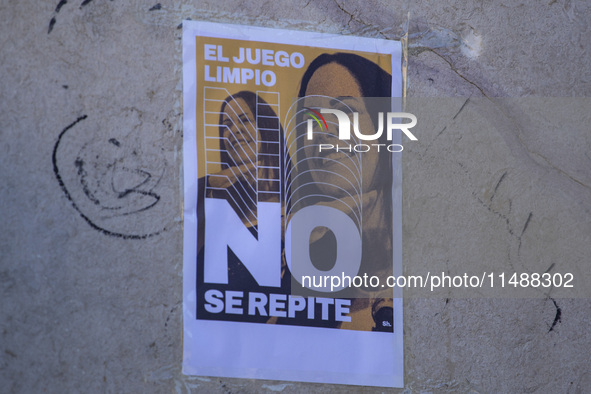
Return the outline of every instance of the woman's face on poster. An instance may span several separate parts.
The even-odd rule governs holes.
[[[238,166],[244,164],[249,164],[256,165],[258,152],[258,141],[256,127],[256,118],[244,99],[240,98],[236,98],[228,102],[224,109],[224,113],[222,117],[222,126],[224,126],[223,137],[223,145],[234,163],[228,163],[232,166]]]
[[[323,114],[329,130],[323,130],[314,122],[314,131],[312,141],[305,137],[305,147],[304,151],[313,180],[323,193],[336,197],[348,194],[366,193],[371,185],[378,161],[378,154],[376,150],[360,153],[354,151],[353,146],[360,143],[371,143],[371,141],[359,141],[354,137],[353,126],[353,113],[358,112],[359,130],[365,134],[373,134],[375,129],[370,115],[362,98],[362,91],[356,79],[347,68],[337,63],[330,63],[320,67],[311,77],[305,92],[306,97],[304,101],[305,107],[335,109],[345,112],[349,117],[351,124],[351,140],[339,140],[338,135],[338,122],[336,116],[332,114]],[[336,148],[323,149],[326,145],[331,145]],[[307,97],[309,96],[329,96],[327,97]]]

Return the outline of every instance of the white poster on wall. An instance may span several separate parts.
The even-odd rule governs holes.
[[[184,244],[183,293],[184,337],[183,370],[184,374],[393,387],[403,387],[402,301],[386,279],[401,274],[401,188],[400,135],[391,130],[392,97],[402,96],[401,44],[394,41],[203,22],[183,21],[184,144]]]

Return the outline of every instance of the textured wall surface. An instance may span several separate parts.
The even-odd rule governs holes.
[[[409,97],[458,97],[457,110],[432,128],[423,128],[419,143],[404,148],[403,257],[406,272],[431,267],[458,274],[474,263],[479,271],[489,267],[508,272],[572,272],[581,280],[591,273],[591,134],[587,102],[567,101],[561,113],[524,117],[530,102],[500,100],[501,112],[486,112],[487,125],[472,130],[455,127],[465,115],[483,114],[464,98],[545,96],[578,97],[591,96],[591,3],[581,0],[517,1],[419,1],[410,3],[382,0],[235,1],[231,0],[182,2],[99,0],[0,0],[0,354],[0,391],[20,393],[47,392],[359,392],[358,387],[182,376],[181,372],[182,200],[181,21],[185,19],[218,21],[369,36],[397,38],[405,14],[411,10],[408,75]],[[530,298],[470,297],[409,297],[405,302],[405,390],[415,392],[590,392],[591,304],[589,297],[558,298],[545,294]],[[570,123],[568,127],[554,128],[556,117]]]

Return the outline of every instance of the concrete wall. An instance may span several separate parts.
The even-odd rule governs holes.
[[[0,297],[0,392],[359,392],[355,387],[183,376],[181,372],[182,188],[181,21],[186,18],[290,28],[394,38],[406,12],[412,11],[407,93],[412,97],[458,97],[591,96],[591,3],[581,0],[524,1],[419,1],[408,4],[386,0],[234,1],[175,2],[102,0],[53,1],[1,0],[0,7]],[[453,126],[460,119],[445,117],[439,127],[423,129],[419,142],[404,149],[404,268],[427,266],[458,274],[472,263],[509,272],[564,271],[572,269],[584,285],[589,278],[591,254],[591,165],[588,103],[572,110],[573,100],[561,106],[568,114],[555,114],[533,121],[503,100],[501,115],[493,113],[487,120],[506,126],[472,132]],[[588,296],[570,300],[543,293],[531,298],[469,297],[409,297],[405,302],[405,379],[407,392],[590,392],[591,306]],[[569,127],[556,128],[553,117],[569,120]]]

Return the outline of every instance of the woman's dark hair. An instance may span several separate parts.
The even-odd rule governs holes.
[[[322,66],[332,63],[336,63],[348,69],[358,83],[362,93],[363,97],[391,97],[391,88],[392,76],[385,71],[376,64],[369,60],[358,55],[346,53],[337,53],[333,54],[322,54],[312,61],[302,78],[299,93],[299,97],[304,97],[310,80],[313,74]]]
[[[346,68],[357,82],[363,97],[382,97],[387,98],[392,96],[392,76],[385,71],[372,61],[358,55],[347,53],[341,53],[329,54],[325,53],[313,60],[304,74],[300,86],[299,97],[305,97],[311,79],[315,72],[323,66],[334,63],[338,64]],[[389,153],[383,151],[379,153],[378,160],[370,185],[370,190],[377,190],[381,199],[384,218],[392,218],[392,159]],[[364,100],[373,123],[377,118],[379,112],[386,113],[392,110],[390,100]],[[298,170],[299,174],[305,173],[302,181],[312,183],[306,170],[308,166],[305,162]],[[387,133],[383,132],[377,142],[388,145],[392,142],[387,140]],[[391,235],[392,225],[392,220],[386,219],[386,233]],[[305,193],[316,194],[313,190],[307,189]],[[303,143],[303,139],[298,139],[300,148]],[[365,155],[374,153],[361,153]]]

